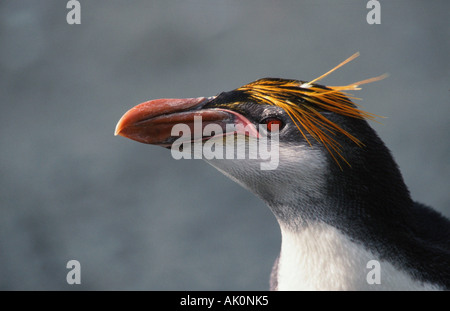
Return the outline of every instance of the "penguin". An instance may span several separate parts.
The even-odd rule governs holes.
[[[378,116],[364,111],[354,104],[354,98],[347,91],[360,89],[360,85],[380,80],[385,75],[344,86],[326,86],[315,83],[360,54],[355,54],[325,74],[311,81],[275,78],[263,78],[228,92],[222,92],[215,96],[181,99],[156,99],[137,105],[125,113],[116,125],[115,134],[143,143],[181,150],[199,142],[202,146],[213,143],[219,146],[232,148],[235,156],[238,144],[243,145],[247,155],[251,153],[249,143],[262,141],[263,137],[276,139],[276,168],[263,170],[261,164],[268,161],[259,157],[210,157],[204,160],[263,200],[273,213],[281,229],[281,250],[270,274],[270,290],[450,290],[450,221],[435,210],[421,203],[413,201],[399,169],[390,151],[367,121],[376,120]],[[173,128],[178,124],[184,124],[185,128],[194,131],[181,143]],[[204,123],[199,127],[194,123],[199,117]],[[212,125],[216,126],[214,132],[205,130]]]

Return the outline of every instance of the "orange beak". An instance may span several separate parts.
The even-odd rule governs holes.
[[[116,125],[115,134],[143,143],[158,145],[165,147],[170,147],[177,137],[172,136],[172,128],[177,124],[186,124],[190,129],[194,137],[202,137],[202,139],[208,139],[212,136],[204,137],[199,131],[209,124],[218,124],[222,129],[222,136],[224,135],[242,132],[248,135],[260,137],[253,123],[239,113],[226,109],[213,108],[201,109],[208,103],[215,98],[213,97],[208,98],[202,97],[197,98],[177,99],[158,99],[145,102],[132,108],[124,114]],[[201,127],[194,126],[194,117],[201,117]],[[234,124],[236,129],[232,132],[227,132],[227,124]]]

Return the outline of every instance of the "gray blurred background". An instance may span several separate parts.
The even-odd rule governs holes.
[[[81,25],[67,25],[66,1],[1,0],[0,8],[0,290],[268,290],[269,272],[280,247],[280,233],[274,217],[262,202],[201,160],[173,160],[168,150],[113,136],[114,126],[123,113],[138,103],[154,98],[211,96],[266,76],[311,80],[327,71],[357,51],[362,55],[321,82],[328,85],[346,84],[388,72],[390,78],[363,87],[356,95],[364,99],[360,104],[368,111],[388,117],[374,126],[395,156],[414,199],[427,203],[450,218],[450,139],[450,42],[449,1],[381,1],[381,25],[367,25],[366,1],[255,1],[178,0],[174,1],[81,1]],[[68,285],[66,264],[71,258],[81,262],[81,285]]]

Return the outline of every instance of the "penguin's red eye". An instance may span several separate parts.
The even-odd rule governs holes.
[[[281,129],[283,126],[284,125],[282,120],[275,118],[266,118],[262,123],[267,125],[267,130],[268,132],[272,132],[276,128],[272,126],[277,125],[278,125],[278,130],[282,130]]]

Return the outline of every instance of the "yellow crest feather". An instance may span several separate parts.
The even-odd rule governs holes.
[[[321,86],[314,83],[325,77],[337,69],[359,56],[358,52],[350,57],[326,73],[309,82],[304,82],[296,80],[272,79],[260,79],[236,89],[247,93],[254,101],[277,106],[283,109],[289,116],[307,142],[311,145],[302,128],[308,132],[310,136],[324,145],[341,168],[342,168],[335,154],[346,163],[350,166],[349,162],[342,155],[341,145],[331,136],[336,136],[336,132],[343,134],[359,146],[362,147],[361,141],[321,114],[315,107],[349,117],[376,121],[375,119],[380,116],[364,111],[356,107],[350,99],[358,99],[345,92],[349,90],[360,90],[359,86],[365,84],[383,79],[388,76],[386,74],[376,77],[364,80],[343,86]],[[304,104],[293,103],[290,99],[294,97],[299,97],[303,100]]]

